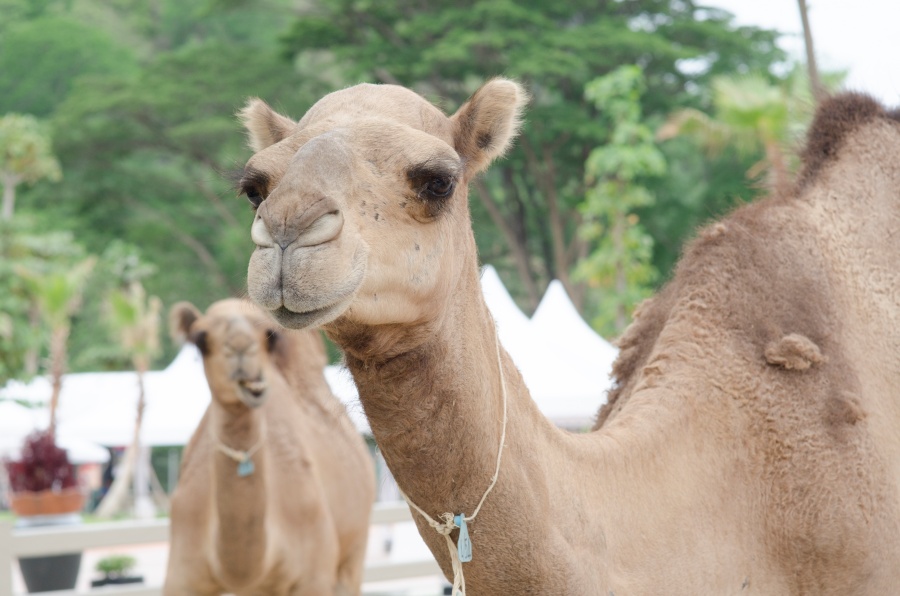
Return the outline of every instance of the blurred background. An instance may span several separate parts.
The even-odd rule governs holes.
[[[480,1],[261,0],[0,0],[0,363],[0,389],[12,381],[0,399],[30,409],[49,407],[49,420],[34,412],[33,425],[53,424],[66,373],[128,371],[138,377],[173,365],[178,349],[165,334],[164,313],[175,301],[188,300],[202,308],[221,298],[244,295],[252,212],[231,181],[250,154],[235,113],[249,97],[260,96],[282,113],[298,119],[323,94],[361,81],[409,86],[451,114],[485,79],[499,75],[520,79],[533,95],[521,135],[511,152],[470,187],[470,206],[482,262],[492,265],[518,309],[530,318],[553,280],[595,335],[613,341],[629,322],[633,308],[669,278],[682,248],[700,225],[745,202],[789,186],[797,165],[795,151],[819,98],[846,85],[892,104],[898,92],[899,53],[890,27],[898,22],[898,4],[885,1],[799,0],[628,0]],[[169,492],[177,482],[178,445],[146,451],[157,493]],[[143,403],[131,401],[124,437],[140,426]],[[128,438],[100,442],[120,456]],[[109,481],[94,471],[97,490]]]

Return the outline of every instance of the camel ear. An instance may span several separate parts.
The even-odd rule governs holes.
[[[466,160],[467,174],[471,176],[486,169],[493,160],[503,155],[510,146],[518,131],[521,121],[521,114],[528,100],[527,92],[517,83],[507,79],[495,78],[480,87],[464,105],[451,117],[454,127],[454,143],[456,151]]]
[[[177,303],[170,308],[169,319],[169,327],[170,335],[176,344],[181,345],[188,341],[191,336],[191,327],[201,316],[200,311],[190,302],[183,301]]]
[[[291,134],[296,126],[296,122],[276,112],[261,99],[254,98],[249,100],[246,106],[238,112],[238,116],[243,123],[248,133],[249,145],[253,151],[257,152],[279,142]]]

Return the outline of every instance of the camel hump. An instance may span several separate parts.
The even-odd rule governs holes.
[[[817,344],[804,335],[792,333],[772,342],[766,348],[764,354],[767,362],[772,365],[794,370],[806,370],[812,366],[824,363],[826,359]]]
[[[846,92],[829,98],[821,103],[808,130],[805,146],[801,153],[803,167],[799,180],[799,185],[801,189],[811,182],[828,162],[835,158],[849,135],[862,126],[877,119],[884,118],[900,121],[900,111],[887,112],[877,100],[866,94],[855,92]]]

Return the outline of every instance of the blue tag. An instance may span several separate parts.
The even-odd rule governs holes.
[[[253,474],[255,470],[254,462],[249,458],[238,463],[237,472],[238,477],[245,477]]]
[[[454,516],[454,522],[459,528],[459,534],[457,542],[459,560],[463,563],[472,561],[472,545],[467,528],[465,517],[461,514]]]

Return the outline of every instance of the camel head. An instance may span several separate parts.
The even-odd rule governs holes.
[[[272,355],[277,349],[281,338],[266,315],[249,302],[233,299],[216,302],[203,314],[193,305],[187,302],[180,302],[173,306],[170,312],[170,326],[173,337],[181,341],[189,341],[198,347],[203,357],[205,371],[210,387],[213,400],[226,407],[243,406],[254,409],[264,403],[275,370]]]
[[[256,211],[250,234],[256,246],[250,260],[248,276],[249,296],[285,327],[300,328],[322,325],[330,332],[341,326],[414,325],[436,320],[466,265],[475,270],[476,257],[467,204],[467,183],[507,149],[516,133],[526,95],[519,85],[503,78],[487,82],[450,118],[416,93],[399,86],[363,84],[332,93],[317,102],[298,123],[278,114],[258,98],[250,101],[240,114],[249,133],[250,145],[256,152],[247,163],[239,186]]]

